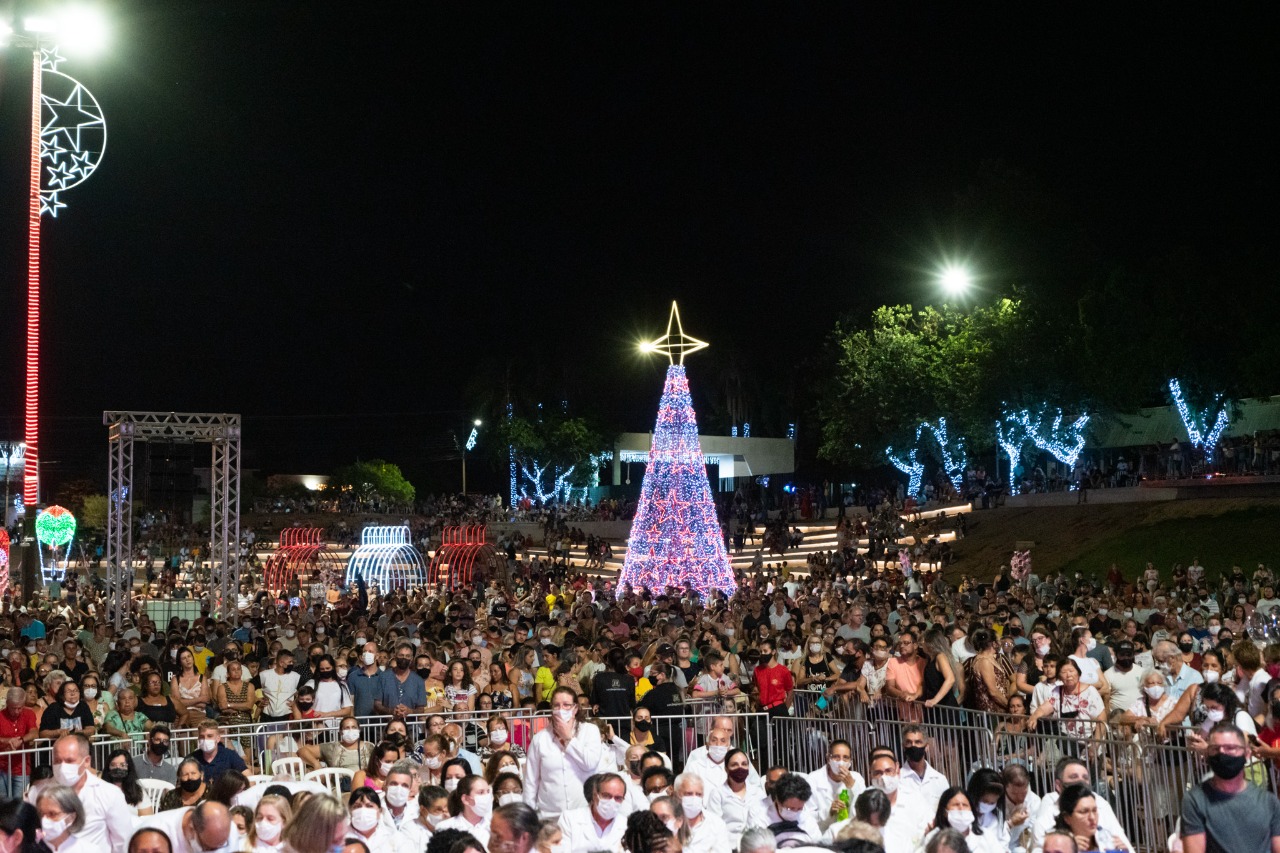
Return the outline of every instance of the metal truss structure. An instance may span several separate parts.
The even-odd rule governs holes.
[[[409,527],[405,525],[395,526],[369,526],[362,529],[360,546],[354,551],[348,562],[345,583],[349,585],[362,578],[367,585],[375,588],[383,595],[395,589],[411,589],[425,584],[427,579],[426,567],[418,550],[411,544]]]
[[[292,527],[281,530],[277,550],[267,560],[264,569],[264,583],[267,590],[277,596],[288,588],[289,583],[299,578],[302,571],[311,572],[311,580],[323,583],[327,588],[330,583],[341,583],[343,576],[343,565],[337,555],[327,551],[322,529],[315,527]]]
[[[207,600],[211,614],[233,612],[239,589],[240,553],[241,417],[237,414],[105,411],[102,419],[109,431],[109,498],[106,555],[108,571],[107,592],[109,601],[126,601],[132,592],[133,570],[132,522],[134,443],[152,441],[208,443],[212,446],[210,493],[211,520]],[[115,607],[115,626],[120,626],[126,607]]]
[[[439,589],[455,590],[470,586],[475,579],[475,571],[478,559],[481,567],[488,565],[497,555],[495,546],[487,542],[487,527],[483,525],[446,526],[442,533],[442,545],[436,552],[431,562],[429,576]]]

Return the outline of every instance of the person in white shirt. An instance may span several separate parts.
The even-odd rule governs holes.
[[[948,780],[928,763],[926,756],[929,744],[929,740],[920,726],[912,725],[903,729],[903,755],[905,760],[901,768],[900,777],[900,786],[904,793],[924,803],[929,813],[936,811],[937,802],[941,795],[949,786]]]
[[[44,844],[55,853],[92,853],[93,849],[77,834],[84,828],[85,820],[84,807],[72,789],[58,784],[43,785],[37,798],[36,807],[41,819]]]
[[[1115,646],[1115,665],[1104,674],[1111,688],[1109,710],[1111,714],[1124,713],[1142,697],[1141,687],[1148,671],[1142,667],[1136,665],[1136,649],[1133,643],[1127,640],[1123,640]]]
[[[258,673],[263,695],[262,722],[276,722],[291,719],[292,715],[291,703],[300,681],[300,675],[292,670],[293,660],[293,652],[283,648],[277,655],[275,668]]]
[[[1030,789],[1030,776],[1025,767],[1019,764],[1008,764],[1001,773],[1001,780],[1005,787],[1005,816],[1009,824],[1010,846],[1011,853],[1027,853],[1021,843],[1022,836],[1037,816],[1041,805],[1041,797]]]
[[[647,750],[647,746],[637,744],[626,747],[623,758],[621,775],[627,787],[628,793],[627,813],[646,809],[648,805],[648,800],[644,794],[642,782],[642,757]]]
[[[283,832],[285,827],[292,818],[292,810],[288,800],[281,796],[273,794],[264,796],[259,802],[254,814],[254,821],[248,832],[249,849],[251,853],[280,853],[283,847]]]
[[[870,785],[885,794],[890,802],[890,814],[882,829],[886,853],[911,853],[919,847],[929,823],[933,817],[937,807],[936,800],[925,804],[918,789],[908,791],[903,787],[901,768],[890,750],[878,749],[872,752],[870,768]]]
[[[1067,787],[1074,784],[1090,785],[1090,773],[1088,767],[1080,759],[1069,757],[1059,760],[1055,767],[1054,790],[1043,797],[1039,811],[1032,825],[1032,842],[1031,853],[1042,853],[1044,838],[1047,833],[1053,830],[1058,816],[1058,802],[1061,792]],[[1098,813],[1098,826],[1122,843],[1116,845],[1118,849],[1134,849],[1110,804],[1099,796],[1096,801]]]
[[[706,810],[704,795],[706,787],[702,777],[694,773],[686,772],[676,778],[674,786],[676,795],[680,801],[688,836],[683,848],[686,853],[731,853],[736,847],[725,824],[720,818]]]
[[[386,778],[384,788],[385,807],[382,817],[384,823],[394,830],[399,830],[405,825],[416,821],[419,809],[417,801],[411,797],[416,765],[412,761],[402,760],[394,763]]]
[[[718,796],[708,796],[708,808],[718,807],[717,814],[726,825],[732,841],[736,841],[751,827],[766,827],[770,824],[765,804],[767,800],[762,784],[750,780],[752,769],[748,755],[740,749],[732,749],[726,757],[727,779],[718,791]]]
[[[364,843],[371,853],[409,853],[404,848],[402,837],[393,829],[388,828],[382,821],[382,803],[378,793],[371,788],[362,786],[351,793],[348,802],[351,835]]]
[[[832,742],[828,751],[827,764],[805,776],[812,789],[812,795],[807,805],[821,829],[824,833],[835,821],[846,819],[851,812],[852,804],[866,787],[864,778],[852,769],[852,753],[850,744],[846,740],[839,739]],[[847,799],[841,799],[841,792],[847,792]]]
[[[84,806],[84,826],[75,833],[91,849],[113,853],[124,853],[133,831],[133,818],[120,788],[89,772],[91,763],[89,740],[81,734],[73,732],[62,736],[53,745],[53,782],[73,789]],[[25,798],[34,806],[42,785],[33,785]]]
[[[574,690],[558,686],[551,696],[552,723],[536,733],[531,741],[524,767],[524,800],[545,820],[555,820],[565,811],[587,805],[582,791],[584,782],[598,770],[603,746],[599,730],[595,725],[580,724],[577,719],[578,707]]]
[[[227,853],[240,849],[241,841],[226,806],[214,801],[204,801],[195,806],[169,810],[140,819],[136,829],[152,828],[164,832],[170,840],[173,853]]]
[[[1097,647],[1097,642],[1089,628],[1084,625],[1079,625],[1072,629],[1072,638],[1074,645],[1074,651],[1069,657],[1078,664],[1081,675],[1080,683],[1093,687],[1101,694],[1105,701],[1109,696],[1111,689],[1098,661],[1089,656],[1089,652],[1093,651]]]
[[[597,851],[620,851],[626,827],[626,819],[620,815],[627,798],[625,783],[618,774],[607,773],[592,777],[586,782],[584,794],[590,794],[588,805],[567,810],[560,814],[558,824],[562,834],[564,853],[593,853]]]
[[[452,816],[437,827],[436,832],[446,829],[455,829],[472,834],[484,846],[488,846],[490,834],[490,820],[493,810],[493,794],[489,783],[479,776],[472,775],[463,778],[450,796],[450,812]]]
[[[712,728],[707,734],[705,747],[699,755],[699,750],[693,750],[685,762],[684,772],[698,774],[704,781],[708,789],[721,787],[726,780],[726,768],[724,763],[730,747],[730,733],[722,729]]]

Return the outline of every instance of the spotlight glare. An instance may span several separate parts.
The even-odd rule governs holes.
[[[967,291],[973,281],[968,270],[963,267],[954,265],[949,265],[943,269],[940,278],[942,286],[950,295],[960,295]]]

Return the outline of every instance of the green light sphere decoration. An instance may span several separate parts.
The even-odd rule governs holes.
[[[60,547],[68,545],[73,539],[76,531],[76,521],[73,515],[66,509],[56,504],[45,509],[36,519],[36,529],[37,539],[43,544],[50,547]]]

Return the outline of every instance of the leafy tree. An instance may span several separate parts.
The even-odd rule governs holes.
[[[80,515],[80,521],[83,527],[99,530],[105,530],[108,522],[109,500],[106,495],[93,494],[84,497],[82,509]]]
[[[398,466],[380,459],[373,459],[342,467],[333,473],[328,484],[329,488],[345,489],[350,488],[363,499],[378,497],[397,503],[413,503],[415,496],[415,489],[404,477]]]
[[[587,418],[546,413],[542,418],[532,419],[521,416],[496,420],[497,440],[490,445],[490,454],[498,454],[505,461],[508,447],[515,447],[517,468],[527,489],[532,489],[530,496],[547,501],[567,487],[580,488],[592,485],[596,468],[592,458],[612,446],[613,438]]]

